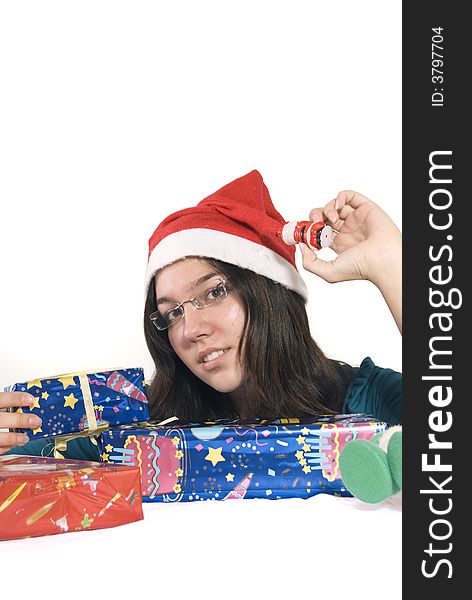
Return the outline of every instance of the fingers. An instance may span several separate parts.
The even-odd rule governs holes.
[[[340,218],[344,221],[347,219],[350,214],[354,212],[354,208],[348,204],[347,204],[340,209],[339,209],[338,213]]]
[[[346,190],[338,193],[335,203],[334,209],[338,211],[347,205],[354,209],[370,201],[369,199],[361,194],[351,190]]]
[[[336,276],[334,265],[334,261],[325,261],[319,258],[316,253],[312,251],[304,244],[299,244],[302,252],[302,264],[305,269],[319,276],[329,283],[334,283],[340,280]]]
[[[315,208],[311,210],[309,217],[311,221],[315,222],[324,221],[324,222],[328,221],[332,224],[338,221],[339,217],[338,213],[334,209],[334,204],[335,200],[331,200],[324,208]]]
[[[343,232],[343,227],[347,219],[359,207],[367,203],[373,204],[371,200],[361,194],[351,190],[345,190],[338,193],[337,197],[329,202],[322,208],[315,208],[311,210],[309,217],[312,222],[317,222],[322,221],[329,224],[333,227],[335,234]]]
[[[36,429],[40,426],[42,422],[41,418],[37,415],[33,414],[13,413],[0,413],[0,428],[19,429]]]
[[[340,219],[336,211],[332,210],[331,206],[334,206],[334,200],[323,209],[319,208],[312,209],[310,213],[309,217],[312,222],[324,222],[325,224],[329,223],[333,227],[333,231],[335,234],[339,233],[344,223],[344,221]]]
[[[0,392],[0,409],[4,408],[17,407],[29,407],[34,404],[35,399],[32,395],[22,392]]]
[[[324,219],[323,209],[321,208],[315,208],[310,211],[309,218],[312,222],[316,222],[323,221]]]
[[[22,446],[26,444],[29,440],[28,436],[21,434],[9,432],[6,433],[0,432],[0,455],[18,446]]]
[[[344,197],[339,211],[337,207],[338,198],[332,200],[323,207],[325,208],[314,208],[310,213],[310,220],[314,222],[322,221],[327,222],[339,230],[348,214],[354,210],[354,209],[344,202]]]
[[[23,407],[31,408],[35,401],[34,397],[29,394],[21,392],[2,392],[0,395],[0,429],[36,429],[41,425],[42,421],[40,417],[31,413],[13,412],[5,412],[4,408]],[[20,445],[22,437],[18,438],[14,437],[22,434],[11,433],[11,444],[4,438],[10,434],[0,432],[0,447],[13,446]],[[28,437],[24,436],[24,443],[28,442]]]
[[[16,428],[27,429],[36,429],[41,424],[41,420],[37,415],[5,412],[1,409],[16,407],[26,407],[30,408],[34,403],[34,398],[30,394],[19,392],[2,392],[0,395],[0,429]],[[12,432],[4,432],[0,431],[0,455],[18,446],[22,446],[29,441],[28,435]]]
[[[0,447],[0,455],[1,455],[13,449],[11,448],[13,447]]]

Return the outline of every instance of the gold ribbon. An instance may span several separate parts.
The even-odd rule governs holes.
[[[91,390],[87,375],[85,372],[79,372],[57,376],[54,379],[70,375],[72,377],[77,376],[79,379],[79,384],[82,392],[85,411],[88,423],[88,429],[84,432],[68,435],[55,437],[54,442],[54,450],[53,454],[54,458],[64,458],[61,452],[65,452],[69,441],[77,437],[82,437],[94,433],[97,429],[97,423],[94,411]]]
[[[86,437],[90,438],[91,442],[96,445],[95,436],[109,428],[108,427],[108,424],[104,424],[96,427],[94,431],[88,430],[81,432],[58,436],[54,438],[54,448],[53,457],[56,458],[65,458],[61,453],[67,451],[68,442],[78,438]]]
[[[84,401],[84,405],[87,417],[88,423],[88,432],[93,433],[97,428],[97,423],[94,411],[91,390],[88,378],[85,373],[78,374],[79,382],[82,392]]]
[[[95,415],[91,390],[87,374],[86,372],[78,372],[54,377],[57,379],[68,375],[79,378],[79,384],[82,392],[85,411],[88,423],[88,428],[84,432],[69,434],[71,435],[58,436],[54,438],[54,458],[64,458],[61,452],[65,452],[67,449],[68,442],[78,437],[88,437],[95,432],[106,429],[109,425],[103,425],[98,427]]]

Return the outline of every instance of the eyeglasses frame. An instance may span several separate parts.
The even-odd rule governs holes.
[[[191,303],[193,307],[197,310],[202,310],[208,307],[218,303],[226,299],[228,295],[227,282],[229,281],[226,279],[221,279],[219,283],[214,287],[208,289],[214,289],[221,286],[225,290],[225,295],[216,302],[208,304],[201,304],[196,297],[186,300],[176,305],[168,310],[176,310],[181,308],[187,303]],[[159,312],[159,317],[155,316],[159,311],[157,310],[150,314],[150,319],[155,327],[160,331],[165,331],[171,327],[185,317],[185,310],[182,310],[182,316],[176,319],[166,327],[163,328],[158,326],[157,320],[160,316],[162,319],[162,315]]]

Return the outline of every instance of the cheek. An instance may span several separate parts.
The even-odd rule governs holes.
[[[241,302],[239,301],[233,304],[228,312],[227,311],[225,322],[228,329],[234,334],[241,336],[244,325],[245,317],[245,310]]]
[[[175,333],[172,329],[169,329],[168,334],[168,339],[171,346],[175,353],[178,354],[178,350],[177,337]]]

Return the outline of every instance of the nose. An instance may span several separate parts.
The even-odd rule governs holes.
[[[190,341],[194,341],[202,337],[210,335],[213,328],[211,317],[206,310],[198,310],[190,303],[185,306],[185,313],[183,319],[183,334],[186,339]]]

